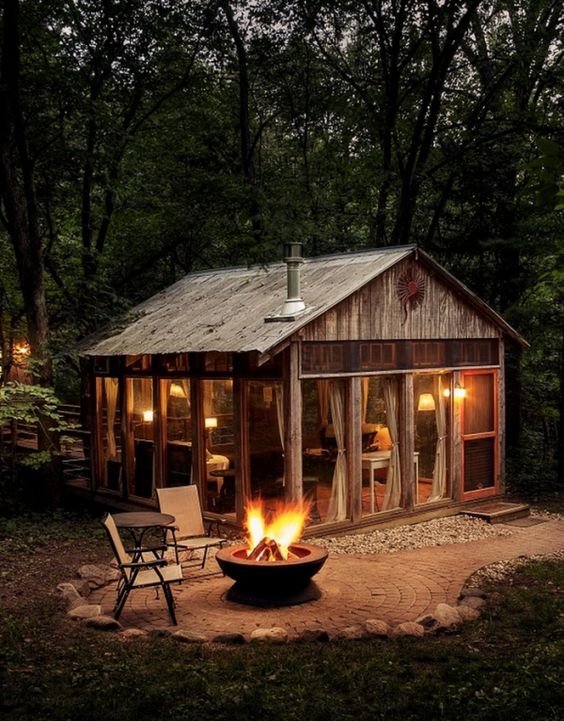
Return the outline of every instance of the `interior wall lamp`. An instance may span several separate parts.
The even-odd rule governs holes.
[[[152,409],[147,410],[143,411],[143,421],[146,422],[152,422],[154,417],[154,414]]]
[[[217,417],[207,417],[206,416],[204,425],[206,429],[210,430],[211,429],[217,428],[218,424],[218,420]]]

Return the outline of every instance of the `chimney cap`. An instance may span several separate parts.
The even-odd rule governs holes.
[[[303,261],[303,245],[302,241],[289,241],[284,244],[285,252],[285,262],[292,261]]]

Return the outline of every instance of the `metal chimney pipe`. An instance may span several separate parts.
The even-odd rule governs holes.
[[[285,261],[287,265],[287,298],[281,311],[281,316],[291,315],[302,312],[305,308],[305,304],[301,297],[300,288],[300,266],[304,261],[302,254],[302,243],[299,241],[291,241],[285,245],[286,254]]]

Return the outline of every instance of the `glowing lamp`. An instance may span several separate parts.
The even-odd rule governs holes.
[[[422,393],[419,398],[418,407],[418,411],[435,411],[435,402],[432,393]]]
[[[154,416],[153,411],[154,410],[151,409],[143,411],[143,421],[146,422],[152,422]]]
[[[212,429],[217,428],[218,424],[218,419],[215,417],[206,417],[205,420],[205,428],[208,429]]]
[[[454,398],[459,399],[464,399],[466,396],[466,389],[458,385],[457,385],[454,390]]]
[[[170,388],[169,394],[171,397],[182,398],[186,397],[183,387],[179,384],[175,383],[171,383]]]

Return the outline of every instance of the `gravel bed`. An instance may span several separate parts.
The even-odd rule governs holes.
[[[548,520],[564,520],[564,513],[557,513],[531,507],[530,510],[530,515],[532,516],[544,518]]]
[[[564,549],[552,553],[543,555],[539,554],[526,558],[522,557],[506,561],[501,561],[495,562],[476,571],[470,578],[467,585],[478,587],[486,582],[504,582],[511,584],[511,576],[519,569],[531,563],[543,560],[564,560]]]
[[[512,535],[513,531],[470,516],[457,515],[449,517],[433,519],[429,521],[416,524],[344,536],[312,538],[307,541],[327,548],[333,554],[368,554],[389,553],[418,548],[476,541],[492,537]]]

